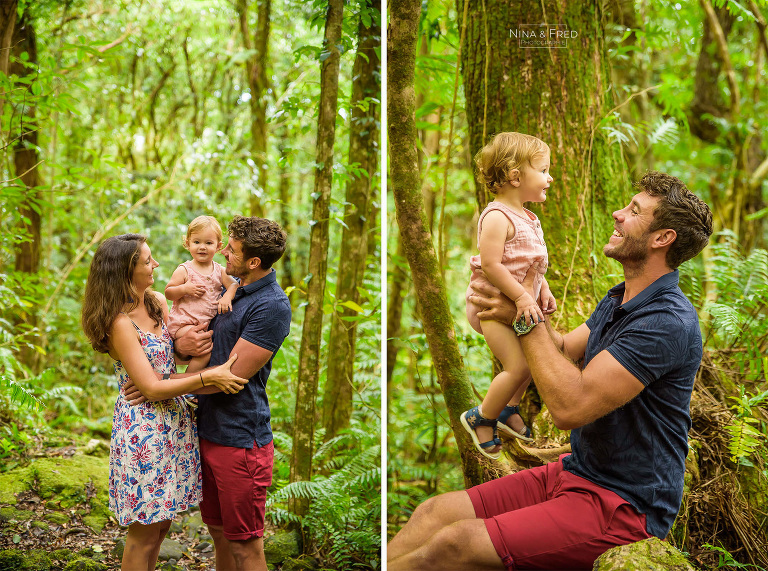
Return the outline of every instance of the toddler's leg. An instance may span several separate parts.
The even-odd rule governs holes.
[[[491,419],[497,418],[511,398],[518,396],[522,397],[525,382],[530,376],[526,360],[517,336],[511,327],[495,321],[482,321],[483,334],[491,350],[501,363],[504,370],[494,378],[486,395],[481,405],[482,416]],[[477,427],[478,438],[482,441],[492,437],[492,427]]]
[[[193,357],[191,358],[187,367],[186,372],[194,372],[201,371],[207,367],[210,359],[210,353],[197,357]]]

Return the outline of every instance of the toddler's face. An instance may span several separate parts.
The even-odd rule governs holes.
[[[211,228],[193,232],[190,236],[188,242],[188,249],[194,260],[199,263],[206,264],[211,262],[214,256],[221,248],[222,244],[215,231]]]
[[[530,164],[524,165],[520,178],[520,182],[519,191],[523,202],[545,202],[547,195],[547,191],[553,179],[549,173],[550,165],[550,155],[548,151],[547,153],[534,157]]]

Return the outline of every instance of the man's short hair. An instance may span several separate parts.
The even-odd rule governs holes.
[[[281,258],[286,248],[287,234],[276,222],[267,219],[255,217],[238,216],[234,217],[228,226],[228,232],[230,237],[242,242],[244,260],[256,257],[260,258],[262,269],[269,269],[275,262]]]
[[[666,254],[666,263],[673,270],[686,261],[696,256],[706,246],[713,231],[713,215],[707,204],[690,191],[681,180],[673,176],[655,171],[646,173],[634,186],[652,196],[661,198],[654,212],[654,218],[647,232],[663,229],[673,229],[678,235]]]

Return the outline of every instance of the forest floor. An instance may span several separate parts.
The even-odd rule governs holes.
[[[36,449],[27,451],[26,459],[0,460],[0,570],[28,571],[110,571],[119,570],[126,530],[118,524],[107,507],[108,475],[108,443],[92,439],[86,446],[68,446],[53,448],[39,444]],[[214,569],[214,552],[211,538],[197,508],[176,517],[161,550],[157,568],[166,571],[204,571]],[[288,557],[273,553],[282,549],[292,556],[298,555],[296,546],[285,546],[286,541],[271,541],[288,533],[266,527],[265,543],[273,548],[271,569],[286,569],[292,566],[280,567],[277,563]]]

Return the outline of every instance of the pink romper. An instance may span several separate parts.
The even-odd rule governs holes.
[[[495,210],[501,211],[515,228],[515,234],[513,238],[505,242],[502,263],[509,271],[516,280],[522,283],[529,268],[535,261],[539,261],[538,273],[534,280],[534,298],[538,300],[548,262],[548,256],[540,221],[535,214],[524,208],[526,216],[518,214],[503,203],[491,201],[481,214],[478,221],[478,241],[479,243],[483,220],[488,212]],[[473,293],[472,286],[479,283],[491,284],[482,272],[480,256],[476,255],[470,258],[470,266],[472,273],[469,286],[466,293],[466,313],[470,324],[477,332],[482,333],[480,320],[476,315],[481,309],[469,301],[469,296]]]
[[[206,288],[206,292],[200,297],[186,295],[174,302],[170,311],[167,327],[171,337],[175,339],[179,328],[188,325],[199,325],[207,327],[211,320],[218,313],[218,302],[222,293],[222,275],[225,270],[219,263],[213,262],[213,272],[209,275],[202,275],[193,268],[193,260],[180,264],[187,270],[188,280],[195,284],[201,284]]]

